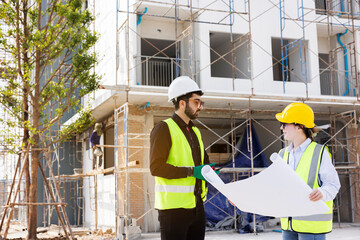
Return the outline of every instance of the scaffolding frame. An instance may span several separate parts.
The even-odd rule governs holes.
[[[222,136],[213,131],[198,119],[197,121],[201,126],[214,133],[219,138],[213,144],[222,139],[231,147],[231,157],[234,162],[235,154],[241,150],[235,148],[234,131],[239,127],[234,124],[235,115],[242,115],[246,113],[246,120],[241,124],[250,124],[253,122],[260,125],[262,124],[252,116],[265,113],[273,118],[274,111],[254,110],[251,105],[253,99],[257,100],[254,91],[253,82],[265,72],[271,68],[277,63],[281,64],[283,79],[283,92],[285,93],[286,80],[284,75],[289,75],[292,70],[288,68],[287,59],[290,53],[289,49],[299,47],[300,51],[301,72],[304,72],[306,89],[305,97],[298,100],[305,101],[325,103],[326,100],[309,97],[308,83],[325,71],[330,70],[332,74],[337,74],[344,75],[344,72],[333,67],[338,63],[338,58],[328,62],[328,67],[317,75],[309,79],[307,71],[307,54],[318,54],[310,48],[306,46],[305,28],[310,24],[324,23],[327,24],[329,34],[334,26],[341,26],[350,30],[353,36],[353,41],[346,44],[352,47],[351,54],[351,70],[356,72],[352,75],[355,79],[355,83],[349,83],[353,84],[356,90],[356,100],[352,106],[348,107],[346,101],[340,100],[336,101],[336,104],[344,103],[344,114],[339,114],[342,116],[347,114],[350,107],[353,117],[344,125],[346,126],[337,131],[334,125],[337,120],[338,114],[325,111],[316,113],[316,116],[320,116],[322,120],[329,119],[331,124],[330,129],[330,134],[323,130],[322,132],[329,135],[328,143],[334,156],[339,147],[344,148],[351,154],[352,150],[356,152],[355,156],[356,161],[349,163],[348,166],[335,166],[339,173],[343,171],[355,176],[351,186],[358,186],[359,182],[359,150],[358,137],[355,138],[355,147],[353,146],[351,150],[343,144],[338,141],[336,137],[339,132],[344,131],[349,124],[354,124],[357,137],[357,131],[358,119],[356,119],[356,107],[359,102],[358,85],[358,77],[357,56],[359,53],[355,41],[356,30],[360,26],[355,26],[354,21],[358,16],[353,12],[353,2],[358,4],[358,1],[349,0],[350,11],[346,12],[326,9],[326,17],[318,16],[315,19],[309,20],[308,15],[315,11],[319,11],[319,9],[311,8],[304,6],[303,0],[298,0],[297,13],[298,17],[292,17],[286,13],[284,0],[279,0],[277,4],[270,0],[273,6],[256,15],[253,19],[250,14],[251,1],[244,1],[244,11],[238,11],[234,9],[234,0],[229,0],[228,11],[211,9],[210,5],[215,1],[204,7],[193,7],[191,0],[184,4],[177,1],[170,3],[163,1],[134,1],[132,6],[129,0],[127,2],[127,11],[118,10],[118,13],[127,15],[123,23],[117,23],[118,28],[117,36],[124,30],[127,37],[126,44],[128,67],[127,82],[126,80],[127,90],[125,90],[126,100],[124,105],[128,106],[132,104],[128,97],[131,86],[130,72],[134,70],[137,66],[147,62],[152,58],[161,53],[165,55],[163,51],[172,46],[170,45],[163,49],[158,48],[149,42],[137,32],[137,30],[130,27],[131,15],[138,15],[142,5],[148,3],[153,4],[157,4],[165,9],[162,14],[153,14],[141,13],[142,16],[167,19],[173,19],[177,37],[174,43],[177,47],[181,41],[188,37],[192,41],[196,40],[201,44],[207,45],[202,40],[195,35],[193,29],[195,24],[216,24],[230,27],[230,34],[231,50],[224,54],[220,54],[209,46],[206,46],[217,55],[218,59],[194,72],[192,68],[187,72],[179,62],[178,50],[176,50],[176,59],[165,56],[186,74],[196,79],[200,72],[218,61],[223,60],[232,67],[232,80],[233,90],[235,90],[235,71],[242,71],[234,65],[234,52],[236,48],[233,37],[234,14],[235,15],[248,22],[249,30],[244,36],[248,37],[249,65],[250,70],[251,92],[248,98],[248,109],[242,109],[232,110],[236,103],[236,98],[232,101],[228,101],[230,116],[230,131]],[[276,59],[268,52],[252,39],[251,29],[252,25],[251,21],[255,20],[273,8],[278,8],[280,13],[281,51],[281,59]],[[140,38],[144,40],[159,52],[134,65],[130,65],[129,50],[130,41],[129,36],[131,32]],[[252,55],[252,50],[253,46],[260,48],[274,59],[275,63],[255,76],[253,72]],[[285,21],[291,21],[298,25],[302,32],[302,37],[288,44],[284,44],[283,37]],[[196,18],[207,11],[212,12],[225,12],[228,18],[229,22],[228,24],[221,21],[217,22],[205,22]],[[124,132],[124,144],[122,147],[125,153],[125,169],[123,170],[127,176],[129,170],[128,163],[128,153],[129,149],[128,140],[129,133],[127,123],[131,117],[126,113],[123,117],[126,126]],[[257,171],[262,171],[253,167],[253,159],[258,156],[253,156],[251,149],[251,161],[252,165],[250,169],[223,169],[224,172],[233,172],[235,180],[238,172],[243,172],[251,176]],[[179,20],[183,22],[190,22],[189,26],[179,37],[177,28]],[[263,126],[271,135],[277,137],[269,145],[264,147],[263,152],[278,140],[284,143],[280,136]],[[345,14],[349,21],[346,23],[333,22],[335,16],[340,14]],[[185,8],[191,13],[189,19],[179,19],[179,9],[182,10]],[[352,196],[352,201],[359,205],[360,198],[358,193]],[[189,54],[192,58],[196,55],[193,47],[189,47]],[[211,113],[219,110],[217,109],[205,108],[203,112]],[[124,203],[125,215],[129,214],[126,200]],[[224,57],[231,53],[231,62],[227,61]],[[128,178],[126,176],[125,189],[130,185]],[[231,136],[231,143],[223,138],[229,135]],[[119,232],[117,222],[117,237],[125,233]],[[169,16],[169,11],[175,11],[175,16]],[[279,99],[291,101],[291,98],[283,97]],[[327,0],[327,4],[334,4],[335,1]],[[337,215],[339,224],[341,219],[339,214]],[[115,174],[119,171],[115,167]],[[125,191],[124,196],[130,192]],[[330,95],[334,94],[333,88]],[[212,144],[206,147],[207,149],[211,147]],[[119,159],[116,153],[115,159]],[[324,59],[318,58],[325,63]],[[116,117],[118,108],[115,112]],[[117,120],[114,124],[117,126]],[[192,59],[191,62],[197,61]],[[115,132],[118,133],[117,127]],[[117,141],[114,145],[118,145]],[[129,195],[125,198],[129,199]]]

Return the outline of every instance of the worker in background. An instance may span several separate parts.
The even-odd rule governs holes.
[[[98,146],[100,143],[100,139],[104,129],[105,129],[106,124],[99,123],[95,123],[95,128],[91,135],[90,140],[91,145],[93,152],[93,170],[101,170],[103,153],[102,149]]]
[[[281,227],[283,231],[283,240],[293,240],[297,239],[306,240],[325,240],[325,234],[332,231],[333,200],[339,191],[340,185],[338,174],[333,165],[331,155],[327,147],[313,141],[313,136],[315,129],[313,110],[306,104],[297,102],[289,105],[280,113],[276,114],[276,118],[281,124],[280,128],[283,132],[285,140],[289,141],[290,145],[280,151],[279,153],[287,163],[313,190],[309,196],[310,201],[324,201],[329,208],[329,212],[323,214],[307,216],[281,218]]]
[[[208,155],[205,151],[200,132],[192,121],[198,117],[199,112],[203,109],[204,103],[201,99],[203,92],[193,80],[186,76],[180,76],[173,81],[169,87],[168,94],[169,101],[174,104],[175,112],[172,117],[158,123],[153,129],[150,136],[150,167],[151,173],[155,178],[155,208],[158,209],[161,235],[161,240],[183,240],[187,239],[198,240],[204,239],[206,218],[203,203],[206,197],[207,191],[206,183],[201,173],[202,167],[209,163]]]

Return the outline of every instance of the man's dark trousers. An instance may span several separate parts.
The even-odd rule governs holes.
[[[159,210],[159,217],[161,236],[161,240],[203,240],[205,236],[205,228],[206,218],[204,210],[203,204],[199,204],[201,205],[193,209],[182,209],[184,208],[177,209],[163,210]]]

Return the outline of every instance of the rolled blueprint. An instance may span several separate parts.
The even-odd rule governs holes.
[[[204,176],[207,181],[213,185],[224,184],[224,183],[221,179],[213,170],[209,165],[207,165],[203,167],[201,171],[202,175]]]

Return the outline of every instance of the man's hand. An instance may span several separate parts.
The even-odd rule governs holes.
[[[193,177],[198,178],[198,179],[206,181],[203,176],[201,172],[202,168],[205,166],[206,166],[206,164],[204,165],[200,165],[193,168]]]
[[[93,145],[95,146],[91,147],[95,150],[97,147],[97,145]]]
[[[309,195],[309,199],[312,201],[318,201],[322,199],[323,197],[323,195],[319,189],[314,189],[312,193]]]
[[[213,167],[215,164],[216,163],[212,163],[210,164],[206,164],[197,166],[193,168],[193,177],[200,179],[204,181],[206,181],[201,172],[202,168],[207,165],[209,165],[212,169]],[[220,171],[216,171],[218,170],[215,171],[218,175]]]

